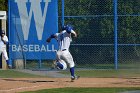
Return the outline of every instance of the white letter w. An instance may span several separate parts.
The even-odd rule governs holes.
[[[42,40],[42,36],[44,28],[44,24],[46,19],[47,10],[48,6],[48,3],[52,1],[50,0],[44,0],[45,4],[44,11],[42,14],[41,5],[42,4],[40,4],[42,0],[30,0],[31,5],[29,13],[29,15],[28,15],[26,3],[29,1],[27,0],[15,0],[15,3],[16,1],[18,6],[19,12],[19,13],[21,21],[22,30],[24,35],[24,40],[28,40],[29,30],[31,22],[32,15],[34,14],[35,25],[36,27],[37,32],[38,40]]]

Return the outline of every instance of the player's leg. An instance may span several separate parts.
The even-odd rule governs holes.
[[[56,63],[55,64],[58,70],[59,69],[65,70],[67,67],[67,65],[65,61],[61,59],[62,53],[62,51],[57,51],[56,55],[57,55]]]
[[[61,58],[62,52],[61,51],[57,51],[56,54],[56,60],[60,60]]]
[[[56,62],[57,68],[63,70],[67,69],[67,65],[65,61],[61,59],[62,60],[60,60]]]
[[[56,59],[57,60],[53,61],[53,63],[55,67],[55,68],[59,69],[57,66],[57,62],[59,62],[61,53],[62,52],[58,51],[56,53]]]
[[[63,59],[69,64],[71,76],[71,79],[74,80],[79,78],[79,76],[76,76],[75,73],[75,67],[74,69],[75,65],[75,62],[74,64],[73,58],[69,51],[64,51],[63,54]]]
[[[12,67],[9,61],[9,60],[6,49],[5,48],[2,52],[3,55],[6,61],[8,68],[11,68]]]

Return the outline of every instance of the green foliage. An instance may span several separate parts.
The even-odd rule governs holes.
[[[8,0],[0,0],[0,11],[7,11],[8,10],[8,6],[7,8],[8,4]]]
[[[83,17],[77,17],[71,18],[65,17],[65,24],[71,24],[74,26],[74,30],[78,33],[78,39],[73,40],[74,42],[72,43],[81,44],[114,44],[114,18],[113,14],[114,14],[113,0],[65,0],[65,16],[85,16]],[[121,44],[140,44],[140,16],[129,16],[132,15],[136,15],[140,14],[140,4],[139,0],[118,0],[118,43]],[[70,50],[73,51],[74,55],[74,59],[79,62],[79,61],[82,62],[83,61],[87,63],[89,62],[98,63],[106,63],[106,61],[113,63],[114,59],[114,50],[114,46],[110,47],[105,46],[104,48],[100,48],[100,46],[90,48],[88,47],[91,51],[87,52],[85,51],[83,55],[83,49],[85,48],[75,46],[77,47],[74,48]],[[140,60],[140,47],[138,46],[134,46],[127,48],[129,47],[123,46],[125,47],[119,47],[119,61],[122,62],[126,62],[131,60],[136,61]],[[8,7],[8,0],[0,0],[0,10],[8,10],[7,5]],[[58,5],[59,16],[59,30],[61,27],[61,0],[58,0]],[[88,55],[87,60],[79,60]],[[78,57],[77,55],[82,55]],[[96,59],[99,58],[98,60]]]
[[[107,38],[113,38],[114,34],[113,29],[114,31],[114,20],[113,16],[112,16],[114,12],[113,9],[113,1],[111,0],[65,0],[65,16],[90,16],[92,15],[96,17],[91,18],[93,17],[87,18],[89,17],[79,18],[65,18],[65,24],[73,24],[76,30],[80,35],[80,39],[81,37],[83,38],[87,37],[87,35],[92,34],[93,40],[96,37],[101,39],[101,41]],[[140,21],[140,17],[124,16],[119,16],[118,19],[118,30],[119,38],[127,38],[127,41],[124,43],[140,43],[139,36],[136,35],[138,35],[140,34],[140,27],[139,25]],[[140,2],[138,0],[130,1],[131,0],[126,1],[122,0],[118,0],[118,14],[121,15],[128,15],[135,14],[135,15],[140,13],[139,6],[140,6]],[[59,0],[59,14],[61,17],[61,0]],[[110,17],[105,16],[103,17],[99,17],[104,15],[110,15],[110,16]],[[120,43],[124,41],[120,39],[119,41]],[[108,42],[105,43],[109,43],[109,40]],[[134,36],[138,36],[136,37]]]
[[[83,17],[75,17],[73,18],[69,17],[65,17],[65,24],[71,24],[74,26],[74,30],[78,33],[78,39],[75,39],[73,43],[78,44],[114,44],[114,13],[113,0],[65,0],[65,16],[85,16]],[[140,4],[139,0],[118,0],[118,43],[121,44],[140,44],[140,16],[129,16],[132,15],[136,15],[140,14]],[[84,61],[87,63],[91,62],[96,63],[105,63],[104,59],[106,59],[108,62],[113,63],[114,55],[114,49],[113,49],[109,47],[105,46],[102,49],[98,47],[90,48],[92,46],[89,46],[87,52],[85,51],[83,55],[84,48],[83,50],[83,46],[74,46],[76,47],[70,50],[73,52],[74,58],[77,62],[81,61],[80,62]],[[135,61],[139,60],[140,56],[140,47],[138,46],[126,47],[128,46],[122,46],[124,47],[119,47],[119,61],[122,62],[126,62],[131,60]],[[59,12],[59,16],[61,16],[61,8],[59,8]],[[61,6],[61,0],[59,0],[59,7]],[[88,54],[88,58],[84,60],[81,58],[86,58],[87,56]],[[59,21],[59,24],[61,24],[61,21]],[[90,51],[94,51],[91,54]],[[96,50],[96,54],[94,53]],[[108,50],[109,52],[105,51]],[[61,27],[61,25],[58,26]],[[99,58],[98,60],[96,59]],[[108,60],[111,59],[113,60]]]

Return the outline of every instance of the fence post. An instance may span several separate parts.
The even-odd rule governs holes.
[[[114,51],[115,60],[114,58],[115,66],[116,71],[118,68],[118,39],[117,26],[118,25],[117,22],[118,17],[117,14],[118,16],[117,11],[117,0],[114,0],[114,45],[115,53]]]
[[[11,39],[10,41],[11,37],[11,33],[10,35],[11,32],[10,27],[11,21],[10,16],[11,12],[10,5],[10,0],[8,0],[8,26],[9,30],[8,28],[9,40],[9,51],[8,49],[9,55],[9,62],[13,67],[13,63],[11,59],[11,45],[10,47],[11,43]]]
[[[62,26],[64,26],[64,9],[65,11],[64,7],[65,3],[64,5],[65,1],[66,0],[62,0]]]
[[[38,63],[39,67],[37,68],[41,69],[42,67],[42,60],[41,59],[38,61],[39,65]]]

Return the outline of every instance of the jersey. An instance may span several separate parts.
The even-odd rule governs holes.
[[[55,35],[58,42],[59,49],[57,50],[65,50],[63,49],[69,50],[70,43],[72,42],[71,33],[67,33],[65,29],[64,31],[63,31],[60,33],[56,33]]]
[[[4,43],[1,39],[1,35],[0,37],[0,48],[6,48],[6,44],[4,44]],[[4,42],[5,41],[8,42],[8,39],[6,35],[3,37]]]
[[[0,56],[2,52],[5,59],[6,60],[8,60],[8,56],[6,50],[6,44],[4,44],[4,43],[1,39],[1,35],[0,38]],[[3,37],[4,42],[5,41],[8,42],[8,39],[6,35]]]
[[[73,58],[70,52],[69,51],[70,44],[72,41],[71,34],[72,33],[75,33],[72,29],[71,33],[70,33],[67,33],[66,30],[65,30],[60,33],[56,33],[55,36],[56,40],[57,38],[59,48],[57,52],[56,51],[57,59],[58,60],[63,60],[68,63],[70,68],[74,67],[75,65],[74,60],[73,62]]]

